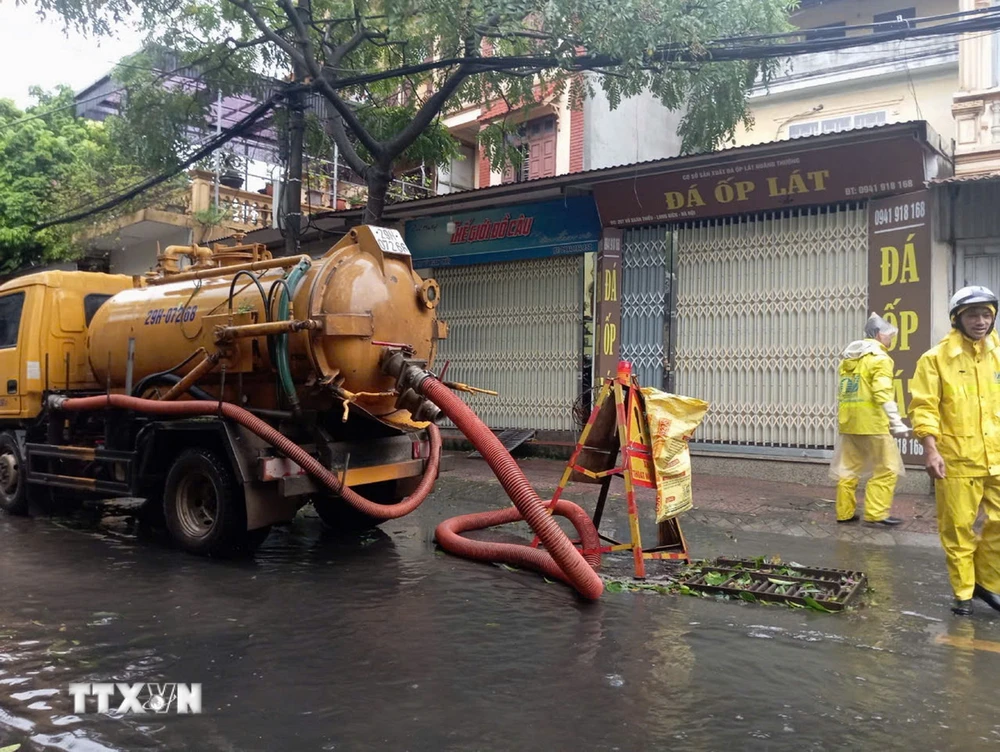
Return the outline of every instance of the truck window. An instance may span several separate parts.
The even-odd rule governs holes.
[[[113,295],[103,294],[89,294],[84,297],[85,321],[88,328],[97,310]]]
[[[17,347],[19,328],[25,296],[23,290],[4,296],[0,297],[0,349]]]

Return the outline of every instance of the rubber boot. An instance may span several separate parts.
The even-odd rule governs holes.
[[[973,609],[972,600],[962,600],[956,599],[951,611],[958,616],[971,616],[973,613]]]
[[[1000,595],[992,592],[984,588],[978,584],[976,584],[974,590],[974,597],[977,597],[996,611],[1000,611]]]

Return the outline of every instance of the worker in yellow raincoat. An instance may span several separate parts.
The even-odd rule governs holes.
[[[959,615],[971,615],[974,595],[1000,611],[1000,417],[1000,339],[994,329],[998,303],[997,295],[983,286],[962,287],[950,300],[950,317],[954,330],[919,360],[911,386],[910,415],[915,435],[922,440],[927,471],[934,480],[939,533],[956,602],[952,610]],[[979,541],[972,528],[982,506],[987,517]]]
[[[910,431],[902,421],[893,392],[894,363],[887,349],[898,330],[873,312],[864,327],[865,339],[852,342],[844,351],[839,369],[839,388],[838,403],[839,437],[830,470],[831,477],[837,481],[836,513],[839,524],[857,521],[856,506],[856,491],[860,478],[871,475],[866,484],[864,512],[865,521],[888,526],[898,525],[903,521],[889,515],[897,478],[905,472],[898,446],[892,436],[904,436]]]

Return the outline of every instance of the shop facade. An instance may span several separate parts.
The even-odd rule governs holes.
[[[403,230],[418,269],[437,278],[443,290],[439,313],[449,324],[449,337],[440,350],[439,368],[447,361],[449,378],[500,392],[498,397],[472,396],[470,402],[493,429],[524,428],[574,437],[573,404],[622,358],[632,361],[642,383],[708,400],[712,406],[698,433],[695,449],[708,454],[821,460],[828,457],[836,436],[837,364],[844,345],[859,336],[868,313],[874,309],[901,327],[892,351],[897,364],[896,398],[905,413],[908,382],[918,356],[947,331],[947,299],[953,288],[955,256],[928,181],[947,179],[951,165],[924,122],[917,122],[795,140],[531,181],[516,188],[501,186],[391,206],[386,215]],[[902,447],[911,464],[919,461],[920,447],[911,441]],[[1000,243],[993,254],[1000,287]]]
[[[573,430],[571,408],[590,372],[587,335],[589,314],[585,291],[601,231],[592,196],[582,195],[552,200],[485,208],[408,221],[404,233],[418,270],[436,279],[444,291],[438,313],[449,324],[449,336],[441,345],[438,355],[439,369],[447,362],[448,378],[498,392],[498,396],[466,395],[470,404],[490,427],[560,432]]]
[[[604,228],[622,229],[622,319],[620,353],[636,361],[643,382],[704,399],[713,404],[698,433],[699,449],[788,457],[826,457],[835,441],[837,369],[842,346],[858,336],[871,309],[900,324],[901,333],[892,347],[897,364],[897,399],[905,412],[908,382],[918,357],[934,340],[949,291],[947,246],[934,240],[932,202],[924,183],[948,168],[941,152],[933,147],[924,123],[855,133],[853,139],[806,139],[784,143],[782,152],[759,158],[748,148],[715,155],[711,164],[595,184],[593,191]],[[914,441],[901,446],[911,462],[921,453]],[[670,268],[664,278],[655,265],[662,260]],[[599,342],[601,351],[615,350]]]

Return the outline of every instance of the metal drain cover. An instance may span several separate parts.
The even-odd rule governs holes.
[[[830,611],[840,611],[850,604],[867,586],[867,578],[864,572],[806,567],[795,564],[774,564],[755,560],[720,558],[712,562],[700,565],[690,571],[679,583],[693,590],[732,597],[749,601],[756,600],[794,604],[815,608],[816,604]]]

